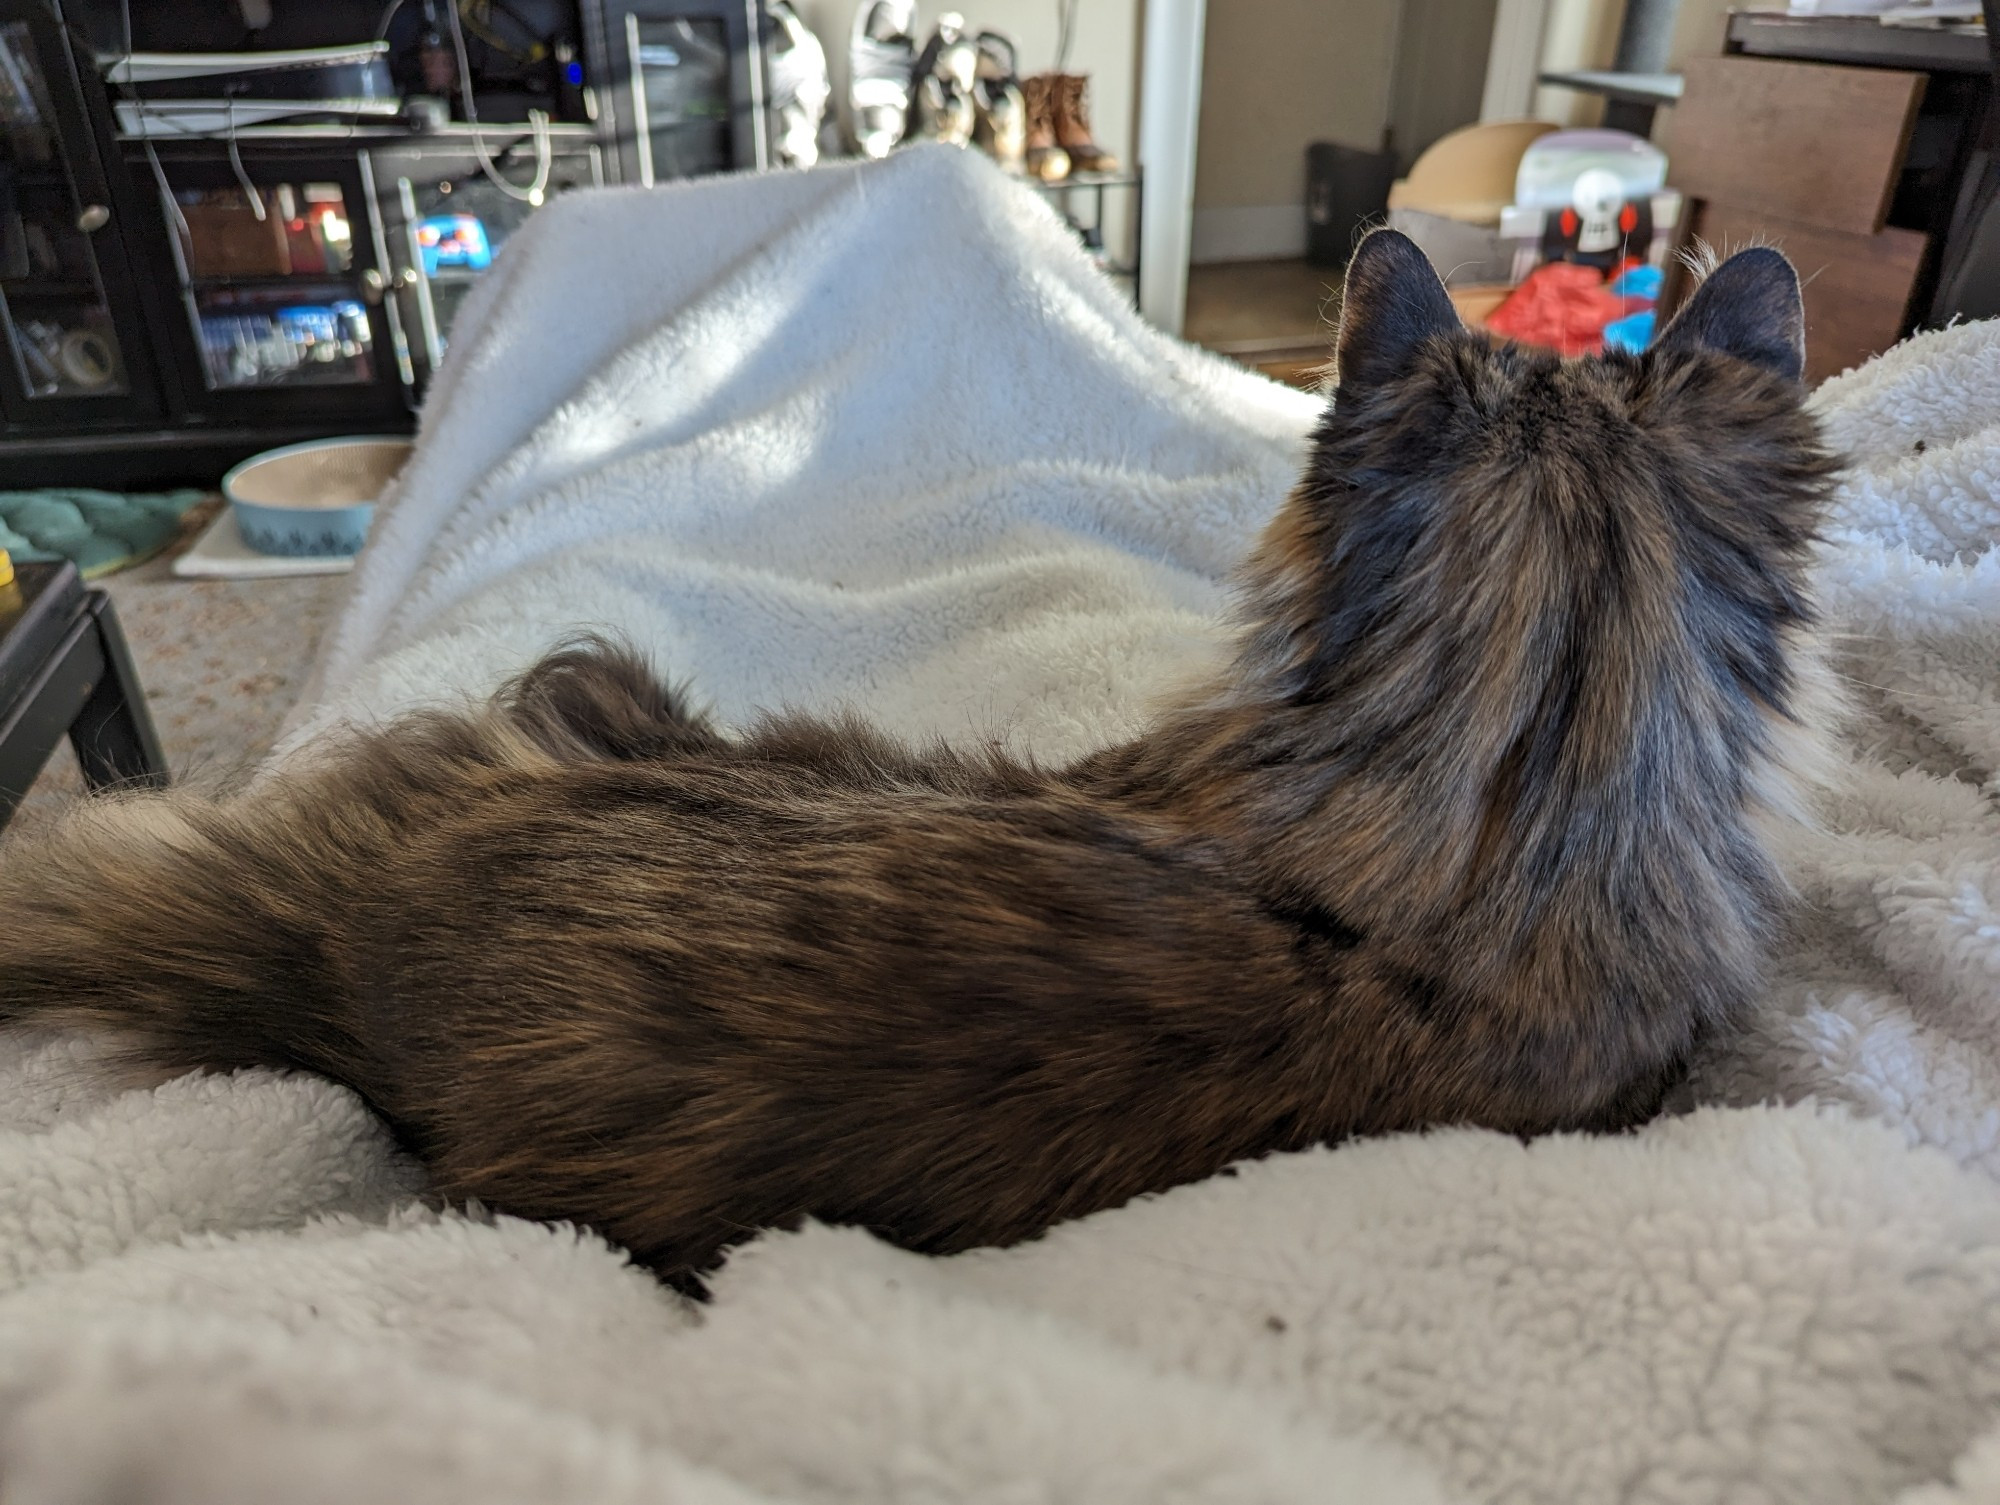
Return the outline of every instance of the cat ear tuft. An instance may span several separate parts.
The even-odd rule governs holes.
[[[1373,386],[1405,374],[1417,349],[1429,338],[1461,329],[1457,313],[1427,257],[1405,234],[1381,228],[1368,235],[1355,250],[1345,274],[1336,370],[1339,391],[1352,391]]]
[[[1656,343],[1656,349],[1707,350],[1743,360],[1793,382],[1802,380],[1804,365],[1804,318],[1799,278],[1788,260],[1775,249],[1760,247],[1740,252],[1722,263],[1701,284]]]

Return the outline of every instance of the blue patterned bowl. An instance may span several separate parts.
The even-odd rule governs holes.
[[[232,506],[243,542],[257,552],[286,557],[351,556],[365,543],[376,499],[407,461],[412,444],[399,438],[349,437],[306,442],[262,453],[237,465],[224,476],[221,489]]]

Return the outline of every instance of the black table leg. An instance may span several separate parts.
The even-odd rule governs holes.
[[[121,785],[159,787],[168,783],[168,769],[113,604],[106,592],[90,591],[88,613],[98,641],[104,669],[68,732],[86,784],[95,789]]]
[[[112,604],[104,592],[82,588],[71,565],[24,567],[21,574],[29,589],[25,607],[17,590],[9,628],[0,639],[0,796],[0,827],[5,825],[62,738],[70,738],[86,782],[93,790],[125,785],[155,787],[167,783],[167,767]]]

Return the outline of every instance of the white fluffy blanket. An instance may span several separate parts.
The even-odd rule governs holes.
[[[1441,1132],[1283,1157],[1058,1229],[1034,1245],[932,1262],[826,1227],[761,1238],[730,1260],[706,1309],[684,1307],[589,1234],[420,1206],[419,1181],[351,1095],[318,1080],[251,1073],[111,1096],[73,1038],[0,1039],[0,1500],[183,1501],[1414,1502],[2000,1503],[2000,829],[1989,783],[2000,752],[2000,324],[1929,335],[1823,388],[1819,406],[1853,461],[1828,549],[1823,594],[1862,694],[1853,797],[1790,860],[1815,908],[1747,1035],[1701,1066],[1692,1110],[1615,1140]],[[1147,697],[1216,646],[1224,574],[1287,487],[1316,405],[1144,329],[1041,205],[968,157],[922,150],[874,167],[576,197],[539,216],[508,251],[458,335],[398,503],[361,566],[306,727],[486,688],[575,624],[619,627],[737,719],[759,705],[857,706],[902,732],[1007,737],[1057,757],[1130,729]]]

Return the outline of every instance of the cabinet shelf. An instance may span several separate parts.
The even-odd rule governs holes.
[[[1131,189],[1140,187],[1141,175],[1134,171],[1113,172],[1074,172],[1063,178],[1045,181],[1029,177],[1024,179],[1028,186],[1040,192],[1052,194],[1068,190]]]
[[[185,285],[193,292],[238,290],[247,291],[296,289],[302,294],[321,292],[331,288],[342,288],[359,302],[361,298],[354,271],[343,272],[235,275],[205,275],[188,277]]]
[[[0,280],[0,294],[11,300],[85,300],[94,303],[102,296],[97,284],[89,278],[66,278],[31,277],[23,279]]]
[[[238,142],[297,143],[316,145],[339,142],[404,143],[434,147],[472,144],[476,137],[483,137],[489,150],[497,156],[502,147],[532,140],[535,127],[527,122],[481,122],[477,130],[461,121],[433,129],[416,129],[395,119],[377,120],[356,119],[240,127],[233,133]],[[227,133],[165,132],[150,135],[119,130],[114,137],[122,144],[184,147],[188,145],[226,152]],[[550,122],[546,128],[551,140],[558,143],[593,143],[599,138],[596,126],[572,122]]]

